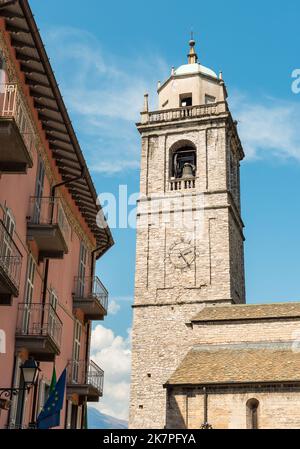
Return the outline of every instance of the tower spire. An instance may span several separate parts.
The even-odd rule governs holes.
[[[188,64],[193,64],[197,63],[198,59],[198,57],[195,51],[195,45],[194,34],[192,30],[191,32],[191,38],[189,42],[190,50],[188,56]]]

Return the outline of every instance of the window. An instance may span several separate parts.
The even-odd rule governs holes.
[[[196,152],[194,148],[190,147],[183,147],[173,153],[172,162],[171,172],[171,176],[176,179],[181,178],[191,178],[195,176],[196,172]]]
[[[214,96],[206,95],[205,96],[205,104],[211,104],[216,102],[216,98]]]
[[[49,313],[49,318],[48,329],[49,335],[54,336],[55,336],[56,328],[56,315],[55,313],[57,308],[58,298],[57,294],[56,294],[55,290],[51,289],[50,291],[49,298],[50,305],[51,305]]]
[[[34,213],[34,223],[38,224],[40,221],[40,217],[42,206],[42,201],[44,184],[45,170],[44,164],[41,158],[40,157],[38,163],[37,176],[36,183]]]
[[[73,382],[79,382],[80,358],[81,337],[82,327],[81,323],[77,320],[75,321],[74,330],[74,337],[73,356],[72,377]]]
[[[180,95],[180,107],[185,107],[192,106],[192,94],[184,94]]]
[[[50,304],[54,310],[56,310],[58,301],[58,297],[56,291],[53,289],[50,290],[50,296],[49,294],[50,300]]]
[[[30,317],[32,300],[33,300],[34,285],[35,269],[35,263],[31,255],[29,255],[28,260],[27,270],[27,274],[25,290],[25,306],[23,318],[23,326],[22,326],[24,334],[28,333],[29,329]]]
[[[15,228],[15,220],[12,213],[10,209],[7,209],[6,211],[4,223],[5,226],[8,234],[4,233],[3,242],[3,246],[1,249],[1,256],[3,256],[3,259],[8,269],[9,267],[11,262],[10,258],[12,255],[13,250],[12,247],[12,241]]]
[[[81,241],[80,252],[79,263],[78,284],[78,294],[79,298],[84,296],[85,284],[86,266],[87,262],[87,250],[84,244]]]
[[[50,391],[50,384],[43,379],[39,380],[38,407],[38,408],[37,414],[38,416],[45,404],[48,399]]]
[[[250,429],[258,429],[258,414],[259,402],[257,399],[253,398],[249,400],[248,400],[246,405],[247,411],[247,428]]]

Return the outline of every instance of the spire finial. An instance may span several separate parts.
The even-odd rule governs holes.
[[[148,100],[149,96],[148,93],[145,93],[144,96],[144,105],[143,112],[145,113],[149,112],[149,107]]]
[[[192,29],[191,32],[191,38],[189,42],[190,50],[188,56],[188,62],[189,64],[193,64],[197,63],[198,59],[198,57],[195,51],[195,46],[194,33]]]

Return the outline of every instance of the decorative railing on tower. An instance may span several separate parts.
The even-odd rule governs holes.
[[[227,102],[217,102],[215,103],[193,106],[182,107],[176,108],[142,113],[142,124],[152,124],[171,121],[182,120],[192,118],[198,118],[213,115],[218,115],[228,111]]]
[[[196,177],[192,177],[190,178],[178,178],[170,179],[170,190],[173,191],[183,190],[195,188]]]

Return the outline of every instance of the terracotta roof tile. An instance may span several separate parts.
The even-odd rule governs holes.
[[[192,320],[192,322],[222,321],[243,320],[267,319],[280,318],[300,318],[300,305],[299,301],[294,303],[282,303],[264,304],[238,305],[216,306],[214,307],[208,306],[201,310]]]
[[[171,377],[167,383],[172,385],[177,384],[195,384],[199,385],[212,384],[252,383],[257,382],[300,382],[300,352],[294,352],[290,349],[271,349],[261,348],[241,349],[237,347],[225,349],[218,349],[218,347],[203,350],[199,347],[191,350]]]

